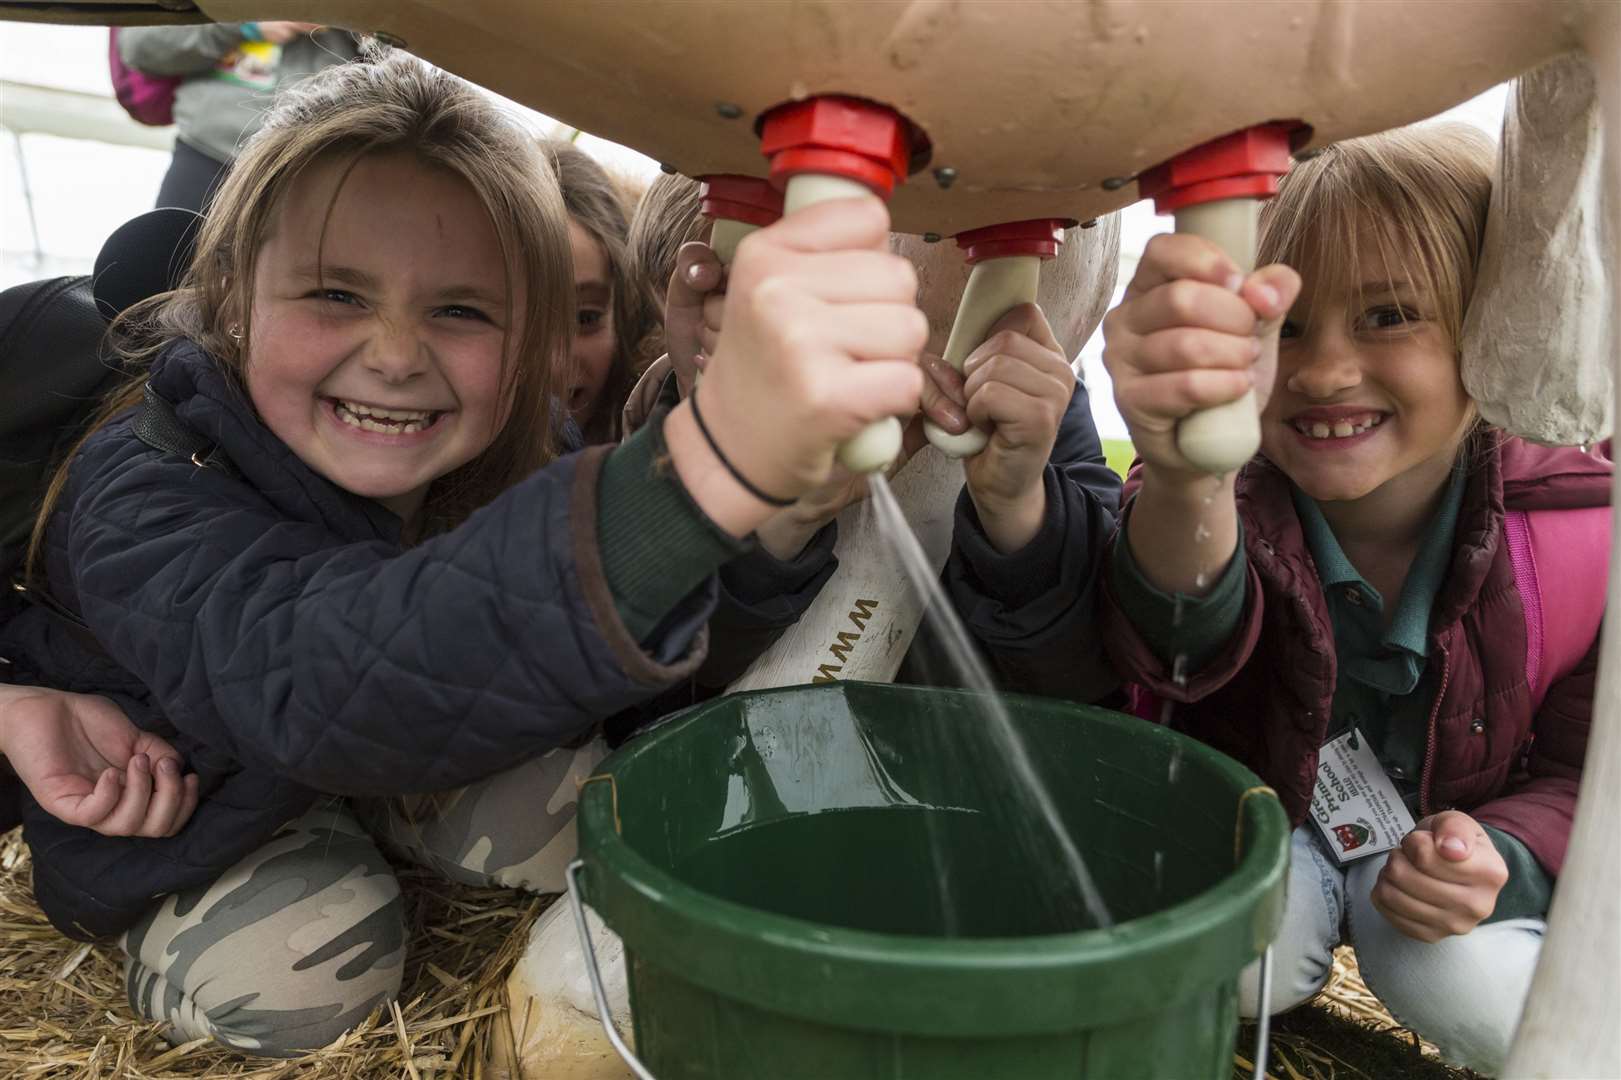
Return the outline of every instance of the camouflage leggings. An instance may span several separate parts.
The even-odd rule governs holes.
[[[208,887],[164,897],[119,941],[126,955],[125,982],[131,1008],[143,1018],[165,1021],[171,1043],[208,1036],[232,1048],[263,1055],[286,1056],[325,1045],[399,992],[406,946],[400,889],[373,836],[400,857],[427,866],[457,881],[518,887],[537,893],[562,892],[564,869],[574,854],[576,783],[590,774],[606,752],[598,739],[577,750],[562,749],[455,792],[388,800],[331,800],[299,818]]]

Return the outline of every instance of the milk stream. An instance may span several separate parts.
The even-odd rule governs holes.
[[[953,671],[963,685],[978,695],[985,712],[984,730],[1003,759],[1013,780],[1012,791],[1028,803],[1030,816],[1044,824],[1060,862],[1094,926],[1112,928],[1114,921],[1078,847],[1068,834],[1051,793],[1036,770],[1025,742],[1014,726],[983,661],[943,589],[930,562],[909,525],[884,476],[876,474],[869,478],[870,497],[882,534],[898,551],[911,584],[925,599],[925,616],[944,648]],[[979,768],[994,767],[994,763],[981,762]]]

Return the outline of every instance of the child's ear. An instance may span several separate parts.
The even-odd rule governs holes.
[[[226,293],[220,306],[215,324],[216,332],[223,334],[232,344],[239,359],[246,361],[246,306],[241,302],[241,298],[231,293],[227,284]]]

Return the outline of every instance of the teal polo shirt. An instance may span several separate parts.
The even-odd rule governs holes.
[[[1463,472],[1455,471],[1414,557],[1389,622],[1385,625],[1386,600],[1349,562],[1315,500],[1291,485],[1293,502],[1316,567],[1334,633],[1339,676],[1335,686],[1328,737],[1336,737],[1354,727],[1360,729],[1410,809],[1416,816],[1428,721],[1436,687],[1434,677],[1426,675],[1430,613],[1449,561],[1463,489]]]
[[[1316,502],[1291,485],[1293,502],[1318,573],[1335,638],[1338,674],[1333,697],[1328,737],[1333,739],[1353,727],[1359,728],[1416,818],[1430,711],[1437,691],[1435,676],[1427,672],[1430,615],[1451,558],[1466,473],[1456,469],[1420,544],[1387,628],[1384,621],[1385,599],[1349,562]],[[1171,595],[1158,590],[1141,574],[1123,537],[1116,544],[1110,575],[1115,594],[1147,643],[1165,661],[1182,655],[1187,672],[1198,672],[1236,632],[1242,615],[1246,578],[1242,533],[1236,553],[1206,596]],[[1545,913],[1551,896],[1551,881],[1522,842],[1491,826],[1482,826],[1507,864],[1510,875],[1489,921]]]

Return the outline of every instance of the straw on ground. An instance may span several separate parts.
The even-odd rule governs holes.
[[[455,885],[417,868],[398,869],[407,908],[410,948],[401,1000],[319,1052],[289,1062],[249,1059],[200,1039],[172,1048],[159,1037],[156,1025],[135,1020],[124,1002],[117,949],[74,942],[57,934],[33,902],[29,855],[16,832],[0,838],[0,1076],[48,1080],[178,1080],[205,1076],[246,1080],[368,1080],[379,1078],[513,1080],[514,1051],[504,985],[535,918],[551,901],[519,892]],[[1275,1026],[1268,1074],[1276,1080],[1467,1080],[1472,1074],[1448,1069],[1395,1023],[1362,984],[1349,953],[1340,951],[1329,987],[1316,1005],[1281,1018]],[[1250,1031],[1241,1032],[1233,1076],[1249,1078]]]
[[[529,926],[550,901],[511,890],[477,888],[447,883],[426,870],[398,869],[407,907],[409,951],[401,1000],[319,1052],[290,1062],[250,1059],[200,1040],[171,1048],[157,1034],[157,1025],[136,1020],[124,1002],[118,950],[107,945],[83,945],[59,936],[32,902],[30,860],[17,832],[0,839],[0,1077],[148,1080],[203,1077],[318,1080],[368,1080],[381,1077],[509,1079],[513,1043],[506,1017],[505,978],[527,942]]]

